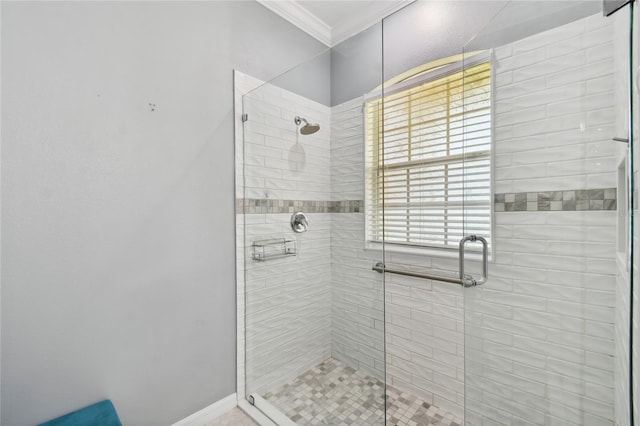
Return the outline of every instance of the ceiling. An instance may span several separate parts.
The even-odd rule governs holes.
[[[416,0],[256,0],[260,3],[328,46],[332,47],[378,22],[383,18]]]

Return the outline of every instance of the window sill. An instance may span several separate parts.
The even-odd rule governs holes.
[[[395,244],[386,244],[367,241],[364,246],[365,251],[374,252],[382,252],[384,247],[385,252],[410,255],[414,255],[450,259],[458,259],[459,255],[458,250],[451,250],[426,247],[406,246]],[[482,262],[482,253],[465,250],[465,260]],[[492,255],[489,253],[489,261],[492,261]]]

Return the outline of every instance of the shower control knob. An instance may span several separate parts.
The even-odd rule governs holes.
[[[291,226],[294,232],[298,233],[302,233],[308,231],[308,221],[306,215],[302,212],[295,212],[291,217]]]

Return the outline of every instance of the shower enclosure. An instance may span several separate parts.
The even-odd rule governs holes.
[[[459,425],[514,424],[631,425],[637,406],[636,381],[637,283],[634,218],[638,128],[636,31],[632,4],[605,18],[601,1],[417,2],[267,83],[236,72],[236,189],[238,305],[238,394],[241,406],[262,424]]]

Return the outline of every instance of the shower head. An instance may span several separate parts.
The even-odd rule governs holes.
[[[295,124],[299,126],[302,122],[306,123],[300,128],[300,133],[304,135],[308,135],[312,134],[316,132],[320,129],[320,125],[316,123],[310,123],[304,118],[297,116],[296,116],[294,120]]]
[[[304,135],[308,135],[312,134],[316,132],[320,129],[320,125],[316,123],[310,124],[308,123],[306,124],[300,128],[300,133]]]

